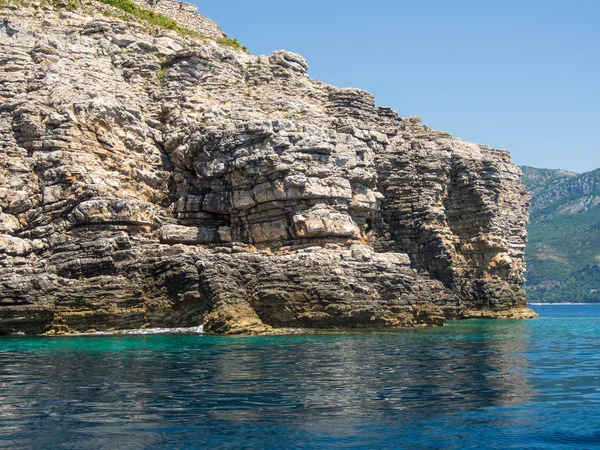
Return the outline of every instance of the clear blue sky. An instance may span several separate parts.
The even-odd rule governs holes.
[[[358,87],[374,93],[378,105],[394,107],[402,117],[417,115],[432,128],[448,131],[460,138],[510,150],[517,164],[584,172],[600,168],[600,0],[497,0],[395,0],[343,1],[321,0],[288,1],[282,0],[197,0],[199,12],[216,21],[229,36],[237,38],[255,54],[265,54],[283,48],[302,54],[308,61],[312,78],[343,87]]]

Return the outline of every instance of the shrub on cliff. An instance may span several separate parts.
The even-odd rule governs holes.
[[[182,35],[195,37],[202,39],[210,39],[215,41],[221,45],[228,46],[234,49],[248,52],[248,48],[235,39],[224,37],[216,39],[186,28],[179,25],[176,21],[161,14],[148,9],[143,8],[137,5],[130,0],[98,0],[103,3],[121,10],[131,15],[148,23],[165,29],[174,31]]]

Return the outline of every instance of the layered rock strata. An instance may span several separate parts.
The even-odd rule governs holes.
[[[206,331],[225,333],[272,332],[287,328],[382,327],[440,325],[448,318],[489,317],[531,317],[522,288],[528,197],[507,152],[465,142],[424,126],[415,118],[400,118],[392,109],[377,107],[371,95],[358,89],[339,89],[310,79],[306,61],[297,54],[279,50],[268,56],[255,56],[205,40],[189,37],[124,18],[122,12],[94,0],[86,0],[74,11],[43,4],[0,3],[0,332],[46,333],[204,324]],[[192,14],[184,3],[138,1],[167,15]],[[198,23],[218,37],[219,27],[198,15]]]

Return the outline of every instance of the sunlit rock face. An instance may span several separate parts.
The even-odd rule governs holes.
[[[522,288],[523,252],[529,198],[520,181],[520,172],[506,152],[466,142],[423,126],[417,118],[402,119],[392,109],[377,107],[372,95],[357,89],[339,89],[310,79],[303,57],[283,50],[257,57],[210,40],[201,40],[121,18],[122,12],[91,0],[72,11],[50,6],[0,6],[0,62],[0,332],[46,333],[204,324],[207,331],[230,333],[271,332],[291,328],[376,327],[439,325],[447,318],[482,317],[530,317]],[[171,8],[172,2],[143,3],[165,14],[193,14],[193,10]],[[198,22],[213,38],[221,37],[219,28],[202,17]]]

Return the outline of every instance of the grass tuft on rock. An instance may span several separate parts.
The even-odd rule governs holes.
[[[176,21],[154,11],[142,8],[137,5],[130,0],[98,0],[103,3],[121,10],[147,22],[165,29],[177,31],[181,28]]]
[[[137,5],[130,0],[97,0],[102,3],[114,7],[148,23],[168,30],[174,31],[181,35],[193,37],[201,39],[209,39],[214,41],[221,45],[227,46],[237,50],[241,50],[249,53],[248,48],[235,39],[226,37],[216,38],[199,33],[193,30],[188,29],[181,26],[174,20],[148,9],[143,8]]]

